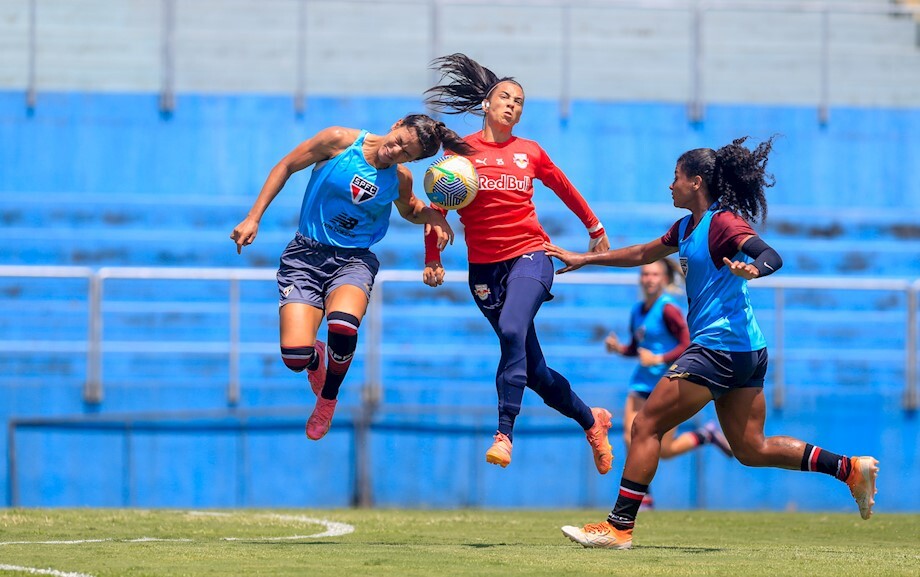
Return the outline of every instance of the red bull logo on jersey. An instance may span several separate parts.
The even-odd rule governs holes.
[[[529,163],[528,157],[526,153],[514,153],[513,160],[516,166],[521,169],[526,169]]]
[[[507,173],[498,178],[490,178],[481,174],[479,176],[479,190],[508,190],[525,191],[530,189],[531,185],[531,177],[527,176],[519,178]]]
[[[352,198],[352,202],[357,205],[372,199],[375,197],[378,191],[379,187],[356,174],[351,181],[350,186]]]

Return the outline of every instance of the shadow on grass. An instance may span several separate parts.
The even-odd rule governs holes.
[[[654,550],[677,551],[683,553],[697,554],[723,552],[727,550],[723,548],[707,547],[679,546],[661,546],[640,545],[632,547],[635,550]]]

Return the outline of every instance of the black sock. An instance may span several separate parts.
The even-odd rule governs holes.
[[[851,463],[849,458],[845,456],[835,454],[812,445],[806,443],[804,452],[800,467],[802,471],[808,471],[824,473],[835,477],[844,482],[849,475],[851,468]]]
[[[621,481],[619,492],[615,507],[608,516],[607,521],[616,528],[621,530],[630,529],[634,527],[637,514],[643,498],[648,490],[648,485],[644,485],[630,481],[624,478]]]

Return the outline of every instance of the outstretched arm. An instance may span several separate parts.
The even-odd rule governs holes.
[[[300,144],[283,158],[270,172],[254,204],[244,220],[233,229],[230,237],[235,243],[239,255],[244,246],[251,244],[257,236],[260,220],[270,204],[279,193],[291,175],[317,162],[333,157],[349,146],[357,137],[359,130],[340,127],[330,127],[319,132],[314,136]]]
[[[651,263],[672,254],[679,249],[666,245],[659,238],[647,243],[598,253],[576,253],[568,251],[550,243],[544,243],[544,249],[547,255],[561,260],[566,266],[555,273],[560,274],[576,270],[586,265],[598,265],[620,267],[633,267]]]

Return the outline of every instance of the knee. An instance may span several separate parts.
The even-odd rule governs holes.
[[[742,464],[746,466],[755,467],[763,466],[764,462],[763,447],[763,443],[758,443],[745,439],[736,448],[736,444],[732,444],[732,451],[736,459]]]
[[[312,361],[315,354],[315,350],[313,346],[299,347],[289,347],[281,346],[281,357],[286,367],[295,372],[303,372]]]
[[[354,354],[358,339],[357,335],[360,324],[360,320],[353,315],[339,311],[333,311],[327,315],[327,326],[329,335],[327,344],[329,352],[329,358],[336,363],[345,363],[350,361]]]
[[[520,323],[516,323],[500,320],[498,324],[498,333],[503,348],[510,347],[518,347],[523,348],[526,338],[528,327],[524,326],[520,326]]]
[[[628,433],[631,442],[636,440],[653,436],[656,433],[654,421],[643,416],[640,412],[634,419]]]

